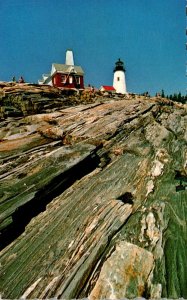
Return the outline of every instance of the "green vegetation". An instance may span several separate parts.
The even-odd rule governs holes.
[[[161,93],[161,97],[164,98],[166,98],[176,102],[183,103],[183,104],[187,103],[187,95],[183,96],[182,94],[181,96],[181,92],[172,94],[166,96],[163,89],[162,89]]]
[[[174,94],[169,96],[168,98],[174,101],[185,104],[186,102],[187,104],[187,94],[186,96],[182,96],[180,92],[178,94],[174,93]]]

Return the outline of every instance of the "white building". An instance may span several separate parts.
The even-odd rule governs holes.
[[[116,93],[124,94],[127,94],[126,84],[125,75],[125,71],[124,64],[120,59],[114,64],[116,65],[114,69],[113,88],[114,87],[116,91]]]

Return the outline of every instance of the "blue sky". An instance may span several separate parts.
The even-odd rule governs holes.
[[[85,84],[91,84],[97,87],[104,85],[112,85],[113,77],[113,69],[116,60],[120,58],[125,62],[128,91],[140,93],[148,91],[153,95],[162,89],[168,94],[180,91],[186,95],[186,88],[185,65],[186,61],[185,40],[186,19],[185,14],[185,0],[64,0],[0,0],[0,80],[9,81],[15,75],[17,79],[22,75],[26,81],[36,83],[43,73],[50,73],[51,63],[65,63],[65,50],[71,48],[74,52],[75,64],[81,65],[85,72]]]

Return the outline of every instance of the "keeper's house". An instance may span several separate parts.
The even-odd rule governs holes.
[[[66,60],[65,64],[59,64],[53,63],[52,66],[51,73],[49,74],[43,74],[43,79],[38,81],[39,84],[45,84],[60,88],[77,89],[84,89],[84,73],[83,69],[79,66],[74,65],[73,53],[71,50],[67,50],[66,53]]]
[[[114,94],[112,93],[116,93],[116,91],[114,87],[112,86],[106,86],[104,85],[100,87],[100,91],[103,92],[108,92]]]

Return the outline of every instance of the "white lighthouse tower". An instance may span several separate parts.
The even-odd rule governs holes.
[[[125,71],[124,64],[120,59],[114,64],[116,65],[114,69],[113,88],[114,87],[117,93],[126,94],[127,94],[126,84],[125,75]]]

